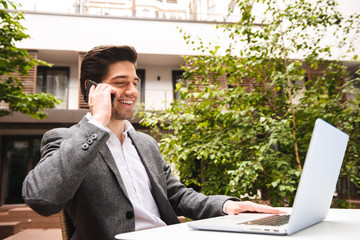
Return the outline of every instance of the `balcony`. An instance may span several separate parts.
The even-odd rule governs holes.
[[[26,11],[62,13],[71,14],[106,16],[147,19],[171,20],[188,21],[223,22],[230,22],[235,16],[228,16],[228,9],[233,1],[229,0],[223,1],[225,0],[210,1],[212,2],[201,0],[194,1],[180,0],[95,0],[67,0],[57,1],[35,0],[19,0],[22,6],[19,8]]]

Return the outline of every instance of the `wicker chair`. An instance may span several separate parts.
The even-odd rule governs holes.
[[[61,227],[62,235],[63,240],[70,240],[72,235],[74,231],[74,227],[65,209],[64,209],[60,211],[59,215],[60,219],[60,223]]]

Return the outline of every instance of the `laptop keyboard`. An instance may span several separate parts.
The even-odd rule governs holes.
[[[262,218],[254,220],[241,223],[241,224],[254,225],[262,225],[275,226],[279,226],[287,224],[289,221],[290,215],[273,215],[271,216]]]

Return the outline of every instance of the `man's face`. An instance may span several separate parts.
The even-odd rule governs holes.
[[[118,120],[122,120],[129,119],[133,116],[134,112],[134,108],[138,98],[139,94],[137,88],[139,81],[136,71],[135,66],[131,62],[125,61],[120,61],[109,66],[109,70],[107,75],[103,79],[102,83],[108,84],[115,88],[118,92],[120,96],[114,100],[114,105],[112,111],[112,117]]]

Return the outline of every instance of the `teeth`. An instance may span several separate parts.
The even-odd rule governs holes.
[[[121,100],[120,103],[127,104],[132,104],[132,101]]]

